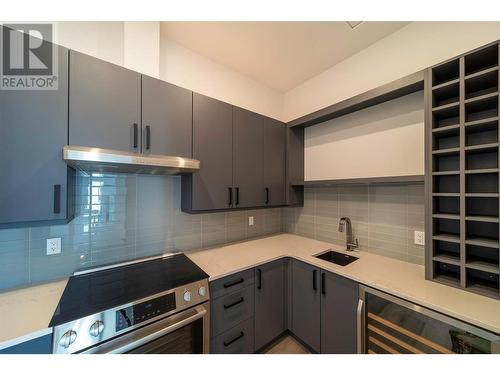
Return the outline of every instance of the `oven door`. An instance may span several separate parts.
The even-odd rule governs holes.
[[[209,310],[210,312],[209,302],[202,304],[168,317],[143,327],[137,329],[116,338],[93,347],[81,352],[88,354],[122,353],[123,354],[198,354],[209,353],[209,329],[210,323]]]

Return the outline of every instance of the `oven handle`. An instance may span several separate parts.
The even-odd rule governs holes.
[[[108,354],[116,354],[125,353],[133,349],[143,345],[154,340],[190,324],[195,321],[203,317],[207,314],[207,309],[203,306],[198,306],[194,309],[196,313],[188,317],[167,326],[151,334],[144,336],[132,341],[127,342],[123,345],[119,346],[114,346],[107,350],[105,349],[97,351],[93,353]]]

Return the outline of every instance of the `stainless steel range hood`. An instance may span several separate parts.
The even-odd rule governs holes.
[[[63,147],[63,159],[71,167],[88,172],[114,172],[165,175],[173,175],[197,172],[200,168],[200,164],[199,160],[173,156],[157,155],[148,155],[131,152],[126,152],[107,149],[67,145]]]

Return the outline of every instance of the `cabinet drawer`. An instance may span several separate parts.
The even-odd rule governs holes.
[[[254,330],[253,319],[250,318],[221,334],[215,337],[211,341],[211,353],[216,354],[249,354],[254,352]]]
[[[217,299],[213,300],[212,304],[211,319],[211,332],[213,336],[217,335],[225,331],[239,323],[253,316],[254,310],[254,293],[253,286],[249,286],[240,290]]]
[[[212,299],[218,298],[227,294],[241,289],[245,287],[254,283],[254,269],[249,269],[247,270],[233,274],[210,283],[210,293]]]

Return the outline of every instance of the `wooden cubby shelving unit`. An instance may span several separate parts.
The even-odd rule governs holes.
[[[431,280],[494,298],[500,299],[499,264],[500,247],[499,212],[499,106],[499,43],[495,42],[428,69],[425,79],[426,107],[426,217],[426,277]]]

